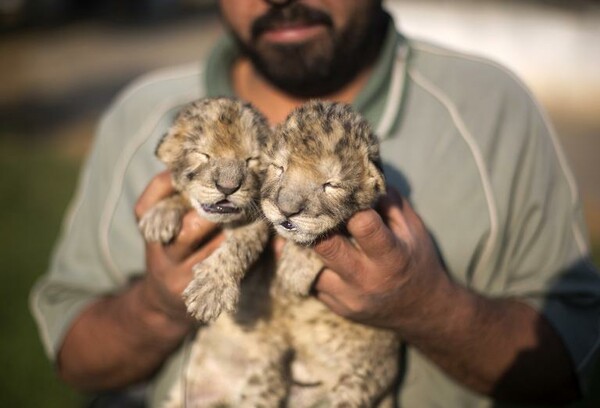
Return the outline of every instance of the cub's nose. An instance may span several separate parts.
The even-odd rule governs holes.
[[[285,208],[279,207],[279,209],[282,215],[287,219],[302,212],[304,209],[304,207]]]
[[[216,187],[218,191],[226,195],[230,195],[234,193],[239,189],[241,184],[237,184],[223,185],[216,183]]]
[[[279,210],[284,217],[288,219],[293,216],[298,214],[304,211],[305,207],[306,201],[302,194],[297,191],[283,189],[279,191],[276,202],[276,204]]]

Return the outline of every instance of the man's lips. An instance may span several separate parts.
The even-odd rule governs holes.
[[[241,210],[228,200],[222,200],[213,204],[202,204],[201,207],[205,212],[209,213],[222,214],[226,214],[239,213]]]
[[[265,30],[261,35],[262,39],[269,42],[280,43],[294,43],[306,41],[321,34],[326,30],[326,26],[322,24],[307,24],[305,25],[282,25]]]
[[[292,2],[284,7],[270,7],[266,13],[260,16],[252,23],[251,30],[251,37],[255,41],[261,38],[265,38],[270,41],[293,42],[299,41],[307,39],[319,31],[333,26],[333,21],[327,12],[311,7],[299,2]]]

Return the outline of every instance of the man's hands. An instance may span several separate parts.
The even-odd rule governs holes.
[[[363,323],[384,327],[394,328],[405,320],[415,319],[422,316],[421,312],[427,309],[427,300],[436,289],[445,290],[451,286],[425,227],[418,216],[406,201],[393,191],[381,201],[380,215],[373,210],[364,211],[351,218],[347,226],[354,239],[354,243],[342,235],[334,235],[319,243],[315,248],[328,267],[321,274],[316,284],[317,297],[338,314]],[[181,231],[173,242],[165,246],[159,243],[146,243],[147,272],[142,284],[144,299],[147,305],[177,321],[189,320],[181,294],[192,278],[192,266],[207,257],[222,242],[223,236],[219,233],[216,225],[199,217],[194,210],[185,215]],[[137,202],[135,212],[138,219],[158,202],[174,193],[169,172],[163,172],[153,178]]]
[[[192,267],[210,255],[223,240],[223,235],[218,232],[217,225],[202,218],[194,211],[189,211],[184,217],[181,230],[173,242],[165,246],[155,242],[146,244],[146,273],[142,285],[143,300],[154,310],[164,314],[173,320],[183,322],[192,321],[186,310],[182,297],[182,293],[193,277]],[[151,208],[161,200],[174,193],[169,172],[165,171],[154,177],[140,197],[135,207],[135,213],[138,220]]]
[[[362,211],[349,220],[347,228],[355,242],[340,234],[331,236],[317,244],[315,249],[328,267],[321,274],[315,286],[317,297],[338,314],[362,323],[393,329],[398,329],[423,317],[436,293],[449,292],[453,287],[442,266],[432,241],[420,219],[406,200],[402,199],[396,192],[391,191],[380,202],[380,214],[373,210]]]
[[[85,390],[98,390],[119,388],[149,377],[179,345],[186,334],[192,329],[193,319],[188,315],[181,294],[192,278],[192,266],[208,256],[219,244],[222,238],[215,225],[202,219],[194,212],[190,211],[185,217],[180,233],[172,243],[166,246],[156,243],[146,244],[146,274],[117,294],[100,298],[90,304],[74,321],[67,333],[57,359],[59,373],[63,379],[77,388]],[[135,211],[138,218],[159,201],[173,193],[169,172],[163,172],[152,179],[136,204]]]
[[[474,391],[502,400],[514,402],[563,404],[574,400],[579,395],[573,366],[559,337],[545,319],[536,311],[517,299],[488,298],[477,294],[451,281],[444,269],[432,241],[420,219],[407,202],[391,190],[381,203],[380,215],[373,210],[359,212],[348,221],[347,228],[354,241],[340,234],[332,236],[317,244],[315,248],[327,266],[323,271],[315,284],[316,296],[338,314],[361,323],[395,330],[403,340],[411,344],[448,374]],[[542,374],[538,369],[542,366],[546,367]]]

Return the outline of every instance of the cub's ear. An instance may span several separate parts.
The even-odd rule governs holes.
[[[155,150],[155,155],[165,164],[169,166],[176,161],[181,152],[182,146],[180,142],[180,138],[175,130],[170,130],[163,135],[158,144]]]
[[[367,179],[368,187],[378,195],[385,194],[386,188],[385,179],[381,164],[380,162],[374,162],[369,159],[367,169]]]

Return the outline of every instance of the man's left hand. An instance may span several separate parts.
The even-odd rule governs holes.
[[[389,191],[379,204],[379,213],[374,210],[360,211],[347,222],[347,229],[352,238],[339,234],[333,235],[316,244],[315,249],[327,266],[320,275],[315,285],[317,297],[339,315],[366,324],[395,329],[425,317],[429,304],[435,299],[437,289],[444,291],[452,286],[442,266],[432,241],[423,223],[407,201],[394,191]]]

